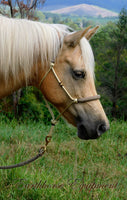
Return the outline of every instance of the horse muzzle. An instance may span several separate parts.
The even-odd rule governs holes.
[[[109,129],[109,125],[106,125],[106,123],[102,121],[102,122],[97,123],[94,125],[89,124],[89,126],[84,124],[83,122],[77,123],[78,134],[77,132],[77,134],[79,138],[84,140],[95,139],[99,138],[101,135]]]

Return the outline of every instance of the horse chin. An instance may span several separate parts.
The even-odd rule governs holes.
[[[82,124],[78,125],[77,126],[78,131],[77,134],[80,139],[86,140],[93,139],[97,139],[98,138],[97,134],[94,136],[89,136],[89,135],[84,125]]]

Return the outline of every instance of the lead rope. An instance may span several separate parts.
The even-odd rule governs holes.
[[[17,168],[28,164],[36,160],[40,157],[43,156],[43,155],[46,151],[47,146],[50,142],[52,138],[52,133],[55,126],[58,121],[58,120],[65,111],[72,103],[67,106],[62,113],[60,113],[56,119],[55,121],[55,117],[54,114],[51,108],[48,103],[48,102],[45,98],[44,96],[44,100],[46,104],[46,106],[48,109],[52,117],[51,123],[51,127],[49,132],[47,136],[45,138],[45,145],[42,146],[39,150],[38,154],[30,159],[26,161],[22,162],[21,162],[17,164],[6,166],[0,166],[0,169],[8,169]],[[43,81],[46,77],[52,68],[53,68],[54,64],[52,62],[51,65],[49,69],[44,76],[41,81],[39,85],[40,87]]]
[[[47,146],[50,142],[52,138],[52,133],[55,126],[57,122],[56,120],[55,122],[55,118],[52,110],[51,109],[51,108],[48,103],[46,99],[44,98],[46,105],[46,106],[48,109],[52,117],[51,123],[51,127],[49,132],[47,136],[45,138],[45,143],[39,150],[38,154],[30,159],[26,161],[22,162],[21,162],[17,164],[6,166],[0,166],[0,169],[8,169],[17,168],[28,164],[36,160],[40,157],[43,156],[43,155],[46,151]]]

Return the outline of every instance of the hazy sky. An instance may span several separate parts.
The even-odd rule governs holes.
[[[98,6],[106,8],[112,10],[119,12],[123,7],[126,7],[127,9],[127,0],[46,0],[44,7],[44,9],[46,9],[50,10],[60,8],[64,6],[68,6],[80,4],[86,3],[87,4],[99,5]]]

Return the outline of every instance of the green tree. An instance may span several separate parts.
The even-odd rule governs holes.
[[[97,67],[97,71],[98,85],[103,95],[105,100],[104,103],[108,112],[110,113],[112,117],[116,118],[119,117],[123,117],[127,120],[127,115],[125,107],[127,107],[127,53],[127,11],[126,9],[122,9],[119,15],[119,18],[117,23],[109,23],[105,26],[101,28],[100,32],[95,36],[91,42],[92,42],[93,47],[95,50]]]
[[[113,101],[112,114],[115,118],[116,117],[117,111],[117,103],[119,98],[122,95],[124,95],[124,92],[121,93],[120,89],[122,88],[122,82],[121,81],[123,78],[123,76],[125,76],[127,69],[126,71],[126,66],[124,62],[123,61],[123,57],[122,59],[123,54],[126,49],[127,45],[127,10],[123,9],[122,10],[120,13],[118,22],[116,24],[116,28],[112,33],[114,36],[114,40],[112,42],[112,48],[114,52],[116,55],[116,59],[114,67],[114,75],[113,92]],[[121,88],[119,88],[119,87],[119,82],[121,86]],[[127,89],[125,88],[123,88],[123,89]],[[119,96],[119,92],[120,94],[120,96]],[[122,78],[121,76],[122,75]]]

